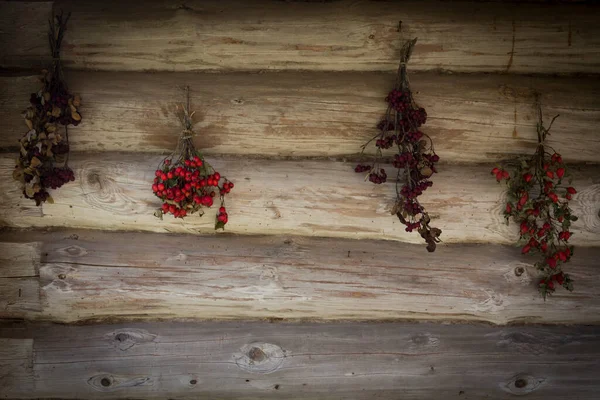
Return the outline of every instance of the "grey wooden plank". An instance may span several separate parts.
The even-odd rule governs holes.
[[[422,70],[440,69],[465,72],[566,73],[597,72],[600,59],[598,54],[599,10],[597,4],[522,4],[479,2],[402,1],[384,3],[351,0],[307,2],[253,1],[213,1],[187,0],[183,6],[180,1],[146,1],[142,4],[117,0],[93,1],[56,1],[55,9],[73,12],[62,55],[66,65],[77,69],[198,71],[203,70],[287,70],[291,69],[334,70],[380,70],[393,71],[397,68],[398,52],[403,40],[419,36],[419,43],[411,60],[412,68]],[[45,41],[43,35],[37,44],[39,28],[34,25],[31,33],[11,28],[12,19],[6,19],[9,35],[6,43],[26,43],[25,50],[11,52],[1,60],[3,66],[31,66],[29,59],[36,57]],[[34,21],[45,21],[47,10],[43,8],[29,18]],[[19,15],[12,10],[14,1],[3,7],[7,13]]]
[[[50,397],[91,399],[146,398],[196,398],[243,399],[288,398],[295,399],[390,398],[509,399],[521,393],[532,399],[593,399],[600,388],[597,372],[600,353],[599,328],[581,326],[559,327],[528,326],[522,327],[495,327],[479,325],[446,325],[426,323],[340,323],[336,324],[245,322],[154,322],[110,325],[73,326],[29,325],[27,331],[34,341],[34,385],[26,397]],[[0,328],[0,336],[16,336]]]
[[[69,229],[48,232],[36,230],[5,232],[1,239],[6,244],[38,241],[41,254],[39,313],[20,309],[29,318],[47,319],[58,322],[70,322],[136,319],[140,320],[189,318],[198,319],[271,318],[332,320],[351,319],[486,321],[495,324],[534,322],[553,324],[574,323],[600,324],[600,289],[596,283],[600,248],[578,248],[568,268],[576,284],[574,293],[560,290],[545,302],[535,288],[536,272],[530,264],[535,258],[522,256],[517,247],[490,245],[444,244],[432,255],[420,246],[386,241],[283,236],[189,235],[131,232],[109,232]]]

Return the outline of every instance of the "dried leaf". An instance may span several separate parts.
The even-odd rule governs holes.
[[[432,169],[428,167],[425,167],[421,169],[420,172],[424,177],[429,177],[433,174],[433,170]]]
[[[33,124],[31,120],[26,118],[25,121],[26,124],[29,129],[32,130],[33,128]]]
[[[52,133],[56,131],[56,125],[51,123],[47,123],[45,126],[45,130],[50,133]]]
[[[18,168],[18,167],[13,170],[13,174],[12,175],[14,180],[23,183],[25,183],[24,176],[24,172],[22,168]]]
[[[35,193],[33,187],[29,185],[26,185],[25,190],[26,195],[29,197],[33,197]]]
[[[71,113],[75,113],[77,112],[77,108],[72,104],[70,104]]]
[[[161,219],[162,221],[163,217],[163,213],[161,209],[159,209],[155,211],[154,216]]]
[[[73,99],[73,102],[72,102],[74,106],[79,107],[81,103],[81,99],[79,95],[75,95]]]
[[[43,97],[45,101],[49,101],[51,98],[51,94],[49,92],[45,92],[43,95]]]
[[[71,116],[73,120],[78,121],[82,120],[81,119],[81,115],[77,112],[72,112]]]
[[[46,202],[50,204],[54,204],[54,200],[53,199],[49,194],[47,198],[46,197]]]
[[[36,168],[38,166],[42,164],[41,160],[38,159],[40,158],[34,157],[31,160],[30,165],[32,168]],[[40,144],[41,146],[41,143]]]
[[[54,117],[60,117],[62,113],[61,109],[59,107],[53,106],[53,108],[51,114]]]

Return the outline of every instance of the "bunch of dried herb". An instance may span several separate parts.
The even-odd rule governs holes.
[[[42,87],[37,93],[31,94],[30,105],[24,113],[25,121],[29,131],[20,139],[20,152],[13,175],[14,179],[22,184],[23,193],[26,198],[33,199],[39,205],[44,202],[53,202],[48,190],[58,188],[70,181],[74,181],[74,174],[68,165],[69,144],[68,139],[68,126],[80,124],[82,117],[78,110],[81,101],[79,97],[70,93],[64,79],[60,58],[60,49],[69,15],[64,18],[62,14],[49,21],[49,43],[53,59],[51,70],[44,70],[41,77]]]

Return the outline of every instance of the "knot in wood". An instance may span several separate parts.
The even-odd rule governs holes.
[[[106,377],[105,377],[100,380],[100,384],[104,387],[108,387],[111,386],[112,383],[110,379]]]
[[[256,362],[260,362],[264,361],[267,357],[266,355],[260,348],[256,347],[252,347],[250,350],[248,355],[251,360]]]
[[[126,333],[125,333],[121,332],[123,333],[119,333],[115,336],[115,340],[116,340],[119,342],[124,342],[128,340],[129,339],[129,335]]]
[[[527,387],[527,380],[523,378],[520,378],[515,381],[515,387],[520,389],[525,387],[526,385]]]
[[[525,271],[525,269],[521,266],[515,268],[515,275],[517,276],[521,276]]]
[[[537,377],[532,376],[527,374],[522,373],[514,376],[510,379],[500,384],[501,389],[509,393],[519,396],[523,396],[528,394],[540,388],[545,382],[545,378]]]
[[[242,346],[239,351],[234,354],[233,357],[238,367],[245,371],[253,373],[267,374],[278,370],[282,364],[285,357],[284,351],[278,345],[262,342],[257,342]]]
[[[107,334],[105,337],[110,343],[114,347],[122,351],[125,351],[134,346],[152,342],[156,340],[156,335],[152,334],[145,330],[133,328],[126,328],[124,329],[118,329]]]

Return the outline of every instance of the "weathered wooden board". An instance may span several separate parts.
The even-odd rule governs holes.
[[[41,311],[22,310],[21,317],[66,322],[189,318],[196,319],[272,318],[281,319],[407,319],[461,321],[481,321],[497,324],[532,322],[549,324],[572,323],[600,324],[600,291],[596,280],[600,248],[578,248],[568,269],[576,283],[576,292],[558,291],[545,303],[535,288],[537,273],[531,266],[533,258],[521,256],[518,248],[493,245],[441,245],[434,254],[427,253],[421,246],[384,241],[356,240],[281,236],[207,236],[66,230],[46,233],[37,231],[5,232],[1,239],[5,247],[19,246],[32,240],[41,245],[29,248],[35,253],[42,252],[43,261],[40,267],[40,294],[32,298],[41,302]]]
[[[154,152],[173,150],[181,130],[174,106],[183,100],[182,85],[191,85],[192,108],[197,111],[196,129],[198,134],[195,143],[208,154],[228,154],[260,156],[345,156],[359,153],[362,145],[376,133],[375,126],[386,110],[385,97],[395,80],[394,74],[366,73],[290,72],[271,74],[231,73],[227,74],[68,72],[70,88],[85,99],[81,111],[84,117],[82,124],[69,130],[73,150]],[[534,104],[534,92],[540,93],[547,120],[559,113],[549,141],[568,161],[600,162],[600,137],[597,133],[597,124],[600,119],[600,79],[545,78],[508,75],[442,75],[430,73],[415,73],[410,76],[418,101],[430,114],[424,130],[433,138],[440,156],[446,161],[486,162],[505,158],[515,154],[530,154],[535,149],[537,114]],[[26,129],[20,114],[28,105],[29,94],[40,89],[37,76],[0,76],[0,115],[5,127],[0,135],[0,147],[14,147]]]
[[[23,329],[15,328],[10,329],[10,334],[4,325],[0,325],[0,397],[5,398],[13,398],[23,396],[29,396],[34,383],[33,372],[33,339],[29,337],[24,337],[20,335],[30,336]],[[15,335],[19,337],[10,337]]]
[[[402,40],[419,36],[419,43],[411,61],[413,70],[440,69],[458,71],[564,73],[597,72],[600,62],[600,7],[596,4],[520,4],[464,2],[416,1],[389,2],[351,1],[320,2],[236,1],[147,1],[142,4],[112,0],[102,1],[56,1],[55,10],[73,11],[63,52],[64,64],[73,68],[112,70],[170,70],[177,71],[242,69],[247,70],[275,69],[346,70],[396,70]],[[10,51],[1,64],[32,67],[31,57],[19,58],[23,50],[15,54]],[[30,36],[27,31],[9,28],[9,32],[17,31],[10,42],[19,47],[21,36]],[[47,19],[46,9],[41,7],[42,16],[30,16],[35,21]],[[32,51],[37,56],[43,40],[41,44],[35,44]],[[13,13],[10,2],[2,7]]]
[[[230,217],[228,232],[247,234],[284,234],[343,237],[358,239],[389,239],[415,243],[423,242],[418,234],[405,232],[403,225],[389,213],[395,197],[394,183],[375,185],[364,181],[363,175],[354,173],[354,164],[326,161],[282,161],[248,160],[238,157],[210,159],[211,163],[236,184],[227,201]],[[160,157],[134,153],[103,153],[95,154],[75,153],[70,156],[77,180],[54,192],[55,204],[44,204],[41,208],[23,197],[18,184],[12,180],[15,155],[5,154],[0,157],[0,225],[16,227],[36,227],[57,226],[114,230],[138,230],[159,232],[204,233],[214,232],[216,206],[201,217],[193,215],[182,220],[169,217],[159,221],[153,214],[161,202],[152,192],[151,185]],[[429,211],[433,224],[444,231],[442,238],[445,242],[487,242],[513,244],[518,238],[515,224],[506,225],[502,213],[505,186],[497,183],[489,173],[493,166],[487,165],[441,165],[434,179],[434,186],[423,195],[423,203]],[[576,172],[574,184],[579,192],[571,203],[580,219],[573,226],[573,243],[579,245],[600,245],[600,166],[584,166],[582,171]]]
[[[349,399],[396,398],[400,393],[403,399],[510,399],[524,395],[532,399],[595,399],[600,388],[597,371],[600,366],[600,336],[597,328],[580,326],[564,327],[515,327],[497,328],[485,326],[420,324],[363,324],[357,323],[327,324],[209,323],[163,323],[78,326],[58,326],[33,324],[15,333],[12,326],[0,330],[2,337],[24,336],[26,341],[33,339],[34,353],[29,355],[34,374],[29,380],[30,390],[13,397],[31,398],[123,399],[127,398],[296,399]],[[3,384],[4,389],[20,391],[13,379]],[[7,356],[0,352],[0,364]]]
[[[39,266],[41,254],[40,243],[34,242],[24,242],[22,243],[0,243],[0,318],[22,318],[29,315],[36,315],[41,311],[40,307],[39,284]]]
[[[52,1],[0,1],[0,64],[1,68],[24,67],[48,67],[51,57],[48,41],[48,20],[51,16]]]

